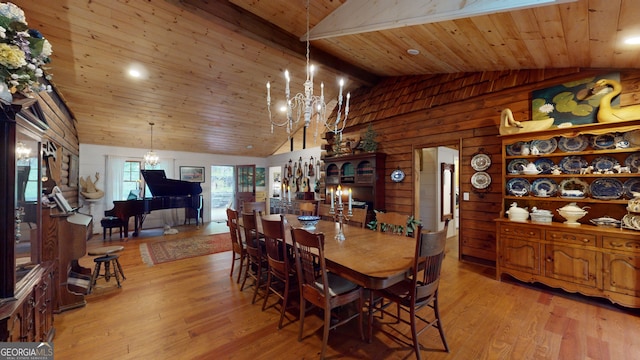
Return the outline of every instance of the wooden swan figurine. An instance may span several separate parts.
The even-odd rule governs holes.
[[[606,86],[611,86],[614,90],[611,92],[606,94],[601,98],[597,115],[597,119],[599,123],[617,122],[624,121],[636,120],[640,119],[640,105],[633,105],[617,108],[612,108],[611,103],[612,99],[621,93],[622,87],[620,83],[614,80],[608,79],[602,79],[597,81],[592,91],[599,89]]]
[[[512,112],[509,108],[505,108],[501,113],[501,117],[499,129],[500,134],[503,135],[512,134],[522,132],[528,132],[544,130],[549,128],[553,125],[554,119],[552,118],[544,119],[540,120],[524,121],[516,121],[513,116]]]

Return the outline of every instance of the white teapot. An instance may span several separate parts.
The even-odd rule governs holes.
[[[542,171],[541,170],[537,168],[535,164],[533,162],[529,162],[526,166],[522,165],[521,166],[524,174],[527,175],[536,175],[540,173]]]

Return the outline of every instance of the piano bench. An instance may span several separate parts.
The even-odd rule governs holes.
[[[101,220],[101,224],[103,228],[103,240],[107,239],[106,238],[106,230],[109,229],[109,236],[111,240],[112,233],[112,229],[115,228],[119,228],[120,236],[120,238],[124,238],[123,237],[124,222],[120,219],[117,217],[108,216],[110,217],[105,217]]]

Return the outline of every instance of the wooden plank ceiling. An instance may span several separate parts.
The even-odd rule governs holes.
[[[284,69],[292,73],[292,93],[301,92],[305,73],[305,43],[298,40],[306,34],[305,1],[299,0],[181,0],[63,0],[53,1],[13,0],[25,11],[30,27],[40,30],[53,46],[54,52],[50,69],[54,84],[76,118],[80,143],[110,145],[146,149],[150,147],[150,122],[154,122],[153,149],[236,155],[267,156],[288,145],[287,135],[281,127],[271,133],[266,110],[266,82],[271,81],[273,102],[284,99]],[[640,18],[640,8],[635,0],[579,0],[574,2],[322,39],[311,41],[311,62],[320,67],[315,77],[315,83],[325,82],[325,96],[333,100],[337,95],[337,79],[344,76],[348,90],[374,85],[381,77],[425,74],[572,67],[613,68],[637,68],[640,58],[639,48],[622,44],[622,38],[640,30],[636,19]],[[341,6],[347,0],[312,0],[310,8],[310,28]],[[127,67],[133,64],[142,66],[148,76],[137,81],[127,76]],[[408,48],[419,50],[419,55],[407,55]],[[309,133],[308,146],[314,146],[313,136]],[[298,135],[295,148],[301,147]]]

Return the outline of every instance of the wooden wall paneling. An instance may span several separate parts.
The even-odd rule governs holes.
[[[534,90],[614,71],[605,69],[568,69],[520,71],[509,71],[468,75],[464,74],[429,76],[422,82],[414,78],[389,79],[389,87],[395,91],[406,94],[405,88],[414,90],[420,85],[426,84],[437,91],[422,90],[422,94],[431,94],[432,99],[412,97],[414,103],[418,103],[425,107],[417,111],[403,114],[398,106],[395,113],[387,102],[373,103],[365,98],[363,106],[367,108],[380,141],[380,150],[388,154],[386,169],[388,174],[400,164],[408,179],[412,179],[413,169],[406,169],[413,164],[411,155],[415,146],[426,144],[436,144],[462,137],[460,176],[461,185],[460,192],[469,192],[469,201],[461,201],[460,210],[460,256],[479,257],[484,260],[495,261],[495,226],[493,222],[501,213],[501,195],[503,184],[501,177],[501,149],[498,128],[502,109],[510,107],[518,120],[529,120],[531,116],[530,93]],[[479,150],[481,146],[490,154],[493,163],[488,171],[492,178],[490,192],[482,194],[474,193],[469,181],[474,172],[470,165],[471,156]],[[412,190],[413,180],[398,184],[386,180],[387,211],[411,211],[414,194]],[[631,70],[622,72],[624,106],[640,102],[640,72]],[[474,88],[474,80],[490,92],[463,99],[459,97],[457,88],[464,87]],[[373,98],[381,99],[379,90],[386,88],[382,84],[380,88],[370,89]],[[386,91],[383,98],[395,99],[391,95],[394,91]]]

